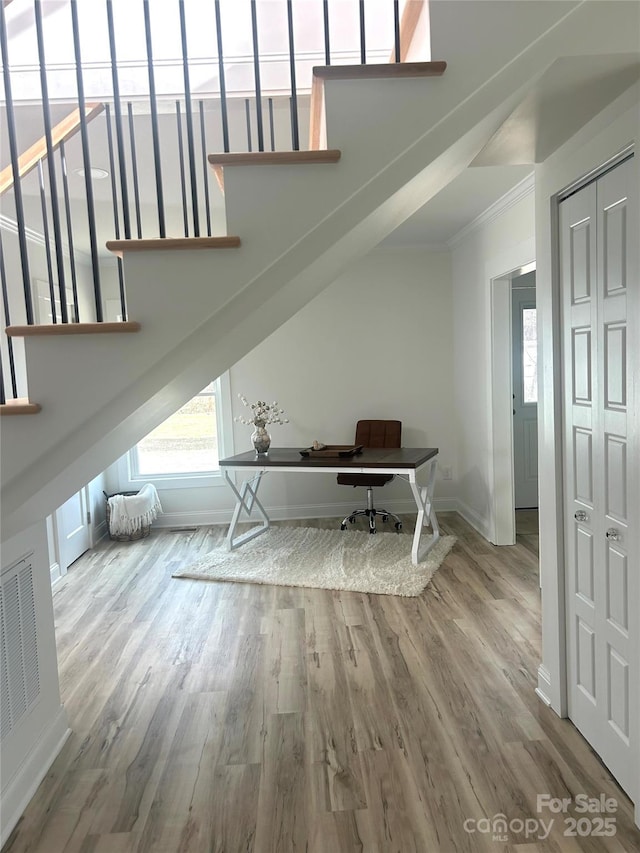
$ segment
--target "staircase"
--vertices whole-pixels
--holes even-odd
[[[124,258],[129,318],[140,327],[111,330],[106,334],[33,334],[24,338],[30,402],[40,408],[39,414],[2,419],[2,532],[4,540],[45,516],[204,386],[214,376],[221,374],[334,281],[347,264],[365,254],[466,168],[505,122],[537,78],[559,58],[571,54],[617,53],[626,42],[633,51],[634,4],[603,2],[550,3],[436,2],[431,9],[433,42],[449,64],[425,63],[415,66],[412,76],[350,72],[347,77],[317,71],[323,82],[327,149],[276,157],[271,154],[210,156],[210,161],[224,187],[228,237],[211,240],[115,241],[110,247]]]

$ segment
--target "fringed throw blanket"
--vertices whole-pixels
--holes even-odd
[[[148,525],[155,519],[162,508],[155,486],[146,483],[137,494],[128,496],[117,494],[109,498],[110,520],[110,532],[114,535],[130,535],[140,530],[143,526]]]

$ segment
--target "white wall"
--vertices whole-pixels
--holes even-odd
[[[3,740],[0,752],[2,789],[1,831],[0,844],[4,843],[10,831],[29,801],[69,733],[65,713],[60,703],[50,579],[46,524],[42,521],[2,544],[2,573],[28,554],[32,569],[37,630],[37,645],[40,682],[40,695],[35,705],[17,723],[15,727]]]
[[[333,284],[232,368],[229,375],[234,415],[247,413],[237,397],[239,392],[251,399],[278,399],[291,423],[270,428],[274,445],[304,447],[317,439],[327,443],[347,443],[352,440],[358,418],[397,418],[403,421],[403,444],[440,447],[440,463],[456,469],[453,404],[452,304],[449,253],[414,249],[377,249],[355,264]],[[272,473],[264,479],[260,495],[273,517],[308,517],[338,515],[364,500],[364,493],[336,485],[335,475],[299,476]],[[229,488],[223,487],[162,490],[160,494],[165,514],[157,523],[169,525],[228,521],[233,504]],[[406,511],[415,505],[406,485],[396,481],[384,488],[384,505]],[[251,428],[234,422],[234,453],[249,449]],[[441,509],[451,505],[455,482],[439,481],[436,494]]]
[[[491,372],[491,281],[535,260],[535,224],[533,191],[509,201],[490,216],[480,222],[452,246],[452,266],[454,333],[454,363],[455,413],[458,426],[457,467],[457,496],[459,512],[490,541],[495,542],[492,393]]]

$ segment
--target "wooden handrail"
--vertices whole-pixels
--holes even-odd
[[[18,159],[18,171],[20,180],[40,163],[47,155],[46,138],[42,137],[25,151]],[[61,142],[65,142],[80,130],[80,110],[78,107],[52,128],[51,132],[54,150],[59,146]],[[14,183],[13,167],[9,165],[0,172],[0,196],[12,188]],[[90,103],[85,106],[85,120],[89,122],[104,110],[104,103]]]
[[[423,14],[428,15],[428,4],[427,0],[407,0],[403,9],[400,24],[400,62],[404,62],[408,61],[414,39],[418,30],[418,25]],[[396,59],[394,50],[391,54],[389,62],[394,63]]]
[[[314,73],[312,76],[312,82],[310,106],[310,115],[309,148],[312,150],[318,150],[322,145],[326,145],[325,133],[324,90],[324,80]]]

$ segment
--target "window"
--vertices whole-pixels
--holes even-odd
[[[218,443],[216,417],[216,402],[214,384],[213,382],[145,437],[132,451],[133,471],[134,476],[148,477],[190,473],[197,474],[212,473],[218,469]]]
[[[120,466],[121,487],[139,488],[144,482],[151,482],[162,488],[186,488],[209,485],[220,479],[218,459],[225,455],[224,440],[231,432],[224,424],[231,419],[225,415],[230,411],[230,401],[227,375],[211,383],[163,422],[132,448],[123,460],[126,464]]]
[[[537,316],[535,307],[522,307],[522,338],[523,402],[536,404],[538,399],[537,374]]]

